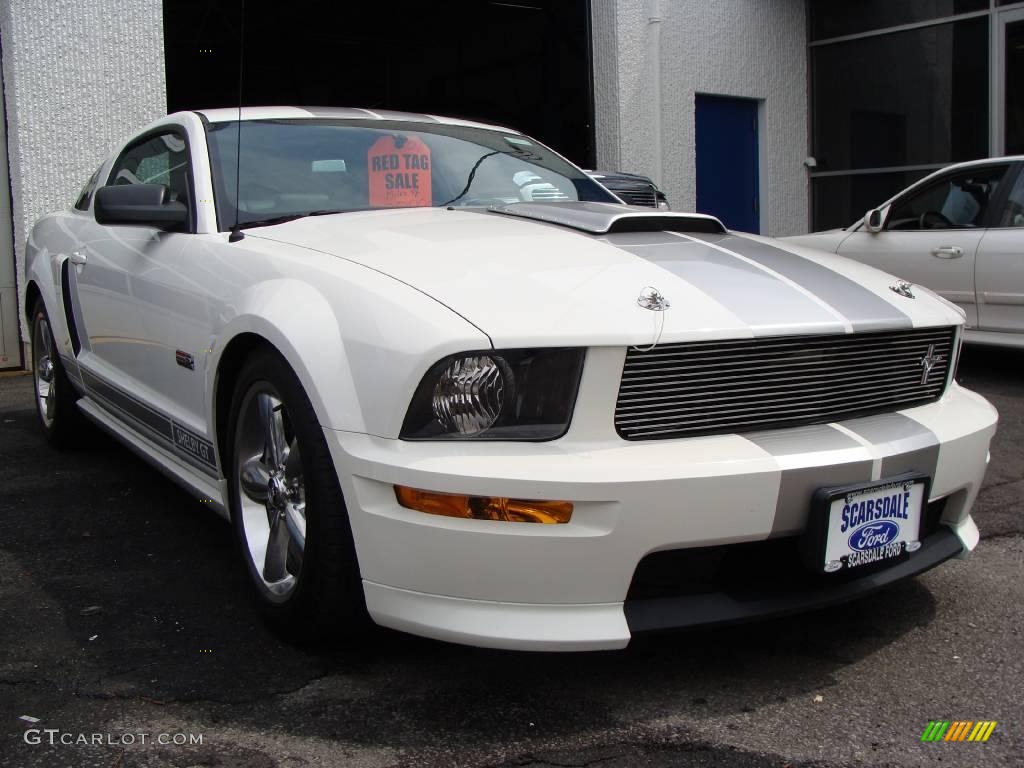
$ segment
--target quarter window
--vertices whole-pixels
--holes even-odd
[[[887,230],[962,229],[984,227],[988,216],[990,202],[1007,170],[1007,166],[990,166],[957,173],[945,177],[895,203],[888,219]]]
[[[99,180],[100,173],[102,169],[102,164],[92,175],[88,180],[82,189],[74,205],[75,209],[85,211],[89,208],[91,201]]]

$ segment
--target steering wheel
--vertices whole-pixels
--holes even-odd
[[[937,229],[952,228],[954,224],[941,213],[933,210],[923,212],[919,218],[919,227],[922,229]]]

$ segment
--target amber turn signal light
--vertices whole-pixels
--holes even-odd
[[[569,523],[573,509],[573,503],[566,501],[529,500],[496,497],[473,496],[426,491],[402,486],[395,486],[397,500],[404,507],[429,514],[468,519],[554,524]]]

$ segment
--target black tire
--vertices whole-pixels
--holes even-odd
[[[69,379],[63,366],[49,318],[43,300],[38,298],[33,309],[31,328],[32,351],[31,365],[37,417],[48,442],[57,448],[68,448],[78,443],[86,423],[76,404],[79,396]],[[48,385],[52,387],[48,406],[41,393],[41,387]],[[45,376],[51,377],[49,383],[44,380]]]
[[[261,611],[278,632],[288,640],[305,643],[356,639],[370,626],[347,510],[328,446],[309,399],[288,363],[275,351],[265,347],[252,354],[241,369],[232,397],[227,432],[227,476],[232,524],[245,572],[254,588]],[[265,568],[256,564],[246,532],[246,519],[252,528],[259,524],[258,505],[242,488],[241,451],[252,457],[251,441],[247,443],[248,426],[239,427],[253,400],[264,393],[280,402],[282,422],[290,452],[298,451],[304,495],[305,543],[297,573],[287,594],[274,594],[264,578]],[[288,568],[294,568],[291,539],[286,557]],[[266,514],[271,519],[271,493],[267,493]]]

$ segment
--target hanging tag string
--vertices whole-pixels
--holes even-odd
[[[665,322],[665,311],[659,311],[654,313],[655,315],[654,321],[656,330],[654,342],[648,347],[642,348],[638,346],[631,347],[634,351],[643,352],[648,352],[653,350],[659,343],[663,333]]]

